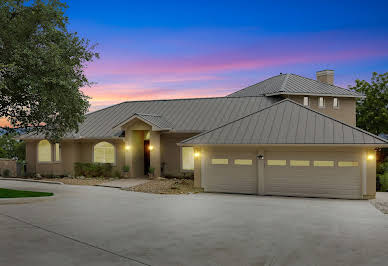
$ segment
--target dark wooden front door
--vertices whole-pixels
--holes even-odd
[[[144,174],[147,175],[148,173],[148,172],[150,165],[150,155],[149,144],[149,140],[144,140]]]

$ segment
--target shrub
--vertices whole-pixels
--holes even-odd
[[[121,178],[121,174],[119,170],[115,170],[113,174],[114,177],[117,178]]]
[[[4,177],[9,177],[10,175],[10,170],[8,169],[4,169],[3,174]]]
[[[155,168],[153,167],[149,167],[148,173],[149,171],[150,174],[154,174],[155,170]]]
[[[112,165],[108,163],[82,163],[78,162],[74,164],[74,168],[75,174],[76,176],[95,177],[111,177],[112,175]]]
[[[123,166],[123,172],[127,173],[128,172],[130,171],[130,167],[128,165],[124,165],[126,166]]]

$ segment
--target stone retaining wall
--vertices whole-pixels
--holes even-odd
[[[3,176],[3,173],[5,169],[9,169],[10,170],[10,174],[9,177],[13,177],[17,176],[17,160],[11,159],[6,159],[0,158],[0,176]]]

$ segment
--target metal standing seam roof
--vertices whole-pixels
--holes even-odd
[[[290,95],[294,94],[298,95],[300,94],[307,95],[321,95],[349,97],[364,97],[363,95],[357,92],[347,89],[321,82],[294,74],[281,74],[276,76],[272,77],[253,85],[240,90],[229,95],[229,97],[236,97],[265,95],[269,96],[274,95],[283,95],[281,94]]]
[[[209,131],[180,142],[179,145],[245,144],[388,144],[386,140],[361,129],[346,124],[297,103],[289,99],[285,99],[268,107],[226,124]]]
[[[173,124],[165,119],[160,115],[156,114],[149,114],[135,113],[127,119],[121,122],[117,125],[113,127],[113,129],[125,123],[126,123],[135,118],[138,118],[150,124],[151,125],[160,129],[167,130],[171,130],[174,128]]]
[[[122,129],[115,127],[135,114],[142,114],[145,119],[151,119],[147,114],[156,114],[161,117],[164,121],[155,121],[159,119],[155,117],[151,121],[156,124],[170,122],[173,126],[173,132],[203,132],[212,129],[228,122],[232,121],[268,106],[269,106],[280,99],[276,97],[255,96],[257,97],[224,97],[185,99],[163,100],[139,101],[125,102],[115,105],[87,114],[84,122],[80,124],[78,133],[71,133],[66,135],[63,139],[98,138],[113,138],[121,136]],[[45,136],[39,135],[28,135],[21,138],[30,139],[41,139]]]

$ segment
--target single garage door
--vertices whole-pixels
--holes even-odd
[[[206,192],[221,192],[232,193],[255,194],[257,193],[257,170],[256,153],[240,152],[236,153],[230,152],[213,152],[208,153],[205,159],[205,166],[203,174],[203,187]]]
[[[361,197],[361,172],[360,168],[361,160],[361,153],[336,152],[266,152],[264,177],[264,186],[265,194],[274,195],[306,196],[317,197],[350,198],[357,199]]]

